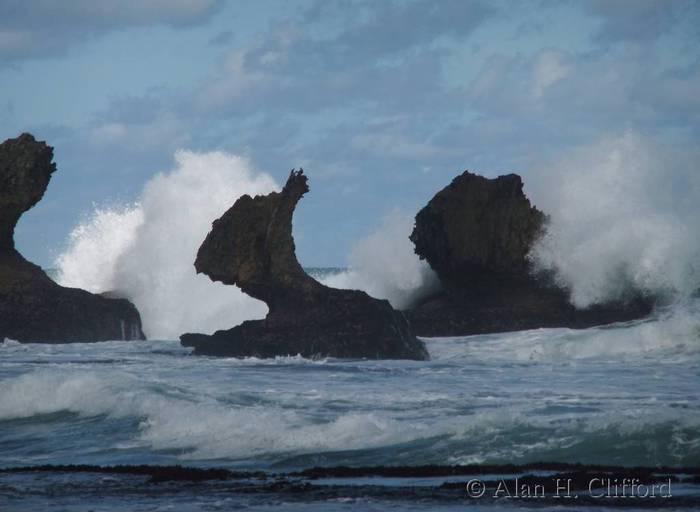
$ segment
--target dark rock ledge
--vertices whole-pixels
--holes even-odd
[[[53,149],[43,142],[37,142],[31,134],[22,134],[19,138],[5,140],[0,146],[0,341],[7,337],[21,342],[44,342],[49,343],[144,339],[139,313],[128,300],[106,298],[83,290],[59,286],[47,276],[41,268],[25,260],[14,247],[14,229],[21,216],[41,199],[56,168],[53,162]]]
[[[564,327],[581,328],[644,317],[652,311],[654,301],[640,294],[633,295],[623,302],[611,302],[580,310],[570,304],[568,291],[555,285],[550,276],[533,271],[527,256],[533,244],[546,227],[546,215],[533,206],[523,192],[523,183],[519,175],[511,174],[490,179],[465,171],[435,195],[417,215],[411,237],[417,254],[428,262],[441,281],[442,290],[426,298],[406,313],[416,334],[422,336],[455,336],[519,330],[546,327]]]
[[[196,272],[207,274],[212,280],[240,287],[245,293],[266,303],[270,311],[264,320],[246,321],[232,329],[219,331],[210,336],[202,334],[182,334],[182,345],[194,347],[194,354],[241,357],[270,357],[300,354],[305,357],[322,357],[388,359],[427,359],[428,355],[423,343],[414,337],[403,314],[394,310],[387,301],[375,299],[361,291],[335,289],[324,286],[306,274],[297,260],[292,232],[292,217],[297,203],[308,190],[307,179],[301,170],[292,172],[282,191],[254,197],[244,195],[220,218],[213,223],[212,229],[199,249],[195,263]]]
[[[193,496],[210,498],[219,504],[224,500],[244,499],[245,507],[258,503],[268,507],[271,501],[300,504],[358,501],[365,504],[368,500],[392,509],[407,503],[414,509],[417,503],[424,509],[444,505],[477,505],[518,509],[522,506],[529,510],[533,504],[539,509],[574,510],[609,509],[613,508],[695,510],[700,504],[700,468],[662,467],[624,467],[553,463],[534,463],[525,465],[421,466],[317,467],[295,472],[235,471],[225,468],[202,468],[175,466],[122,466],[54,465],[0,468],[0,479],[4,484],[2,497],[9,503],[24,503],[28,499],[39,497],[45,500],[47,488],[51,495],[92,503],[98,495],[101,499],[132,500],[153,499],[160,503],[188,503]],[[79,478],[66,478],[74,474]]]

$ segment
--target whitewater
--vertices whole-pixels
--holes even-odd
[[[640,134],[626,133],[573,151],[533,174],[528,190],[550,215],[546,236],[538,241],[531,254],[534,266],[553,271],[579,307],[621,296],[629,285],[669,299],[650,319],[587,330],[548,329],[457,338],[426,340],[430,362],[309,360],[293,357],[271,360],[194,358],[176,342],[181,332],[213,332],[266,314],[266,306],[231,286],[224,286],[194,272],[193,258],[212,222],[242,194],[264,194],[280,188],[275,180],[243,157],[223,152],[177,151],[172,168],[151,178],[135,203],[97,208],[78,223],[55,262],[57,282],[97,292],[113,291],[132,300],[140,310],[148,338],[160,341],[46,346],[4,343],[0,360],[3,389],[0,405],[2,464],[57,463],[178,463],[262,467],[353,464],[418,464],[519,463],[541,460],[609,464],[678,466],[700,464],[700,418],[697,399],[700,340],[698,238],[689,234],[696,221],[698,189],[694,165],[675,167],[685,186],[665,187],[668,154]],[[409,238],[414,217],[392,209],[372,232],[354,245],[346,269],[315,269],[310,273],[327,286],[362,289],[401,310],[440,287],[434,272],[416,256]]]
[[[610,299],[623,299],[631,287],[664,298],[651,318],[582,330],[546,329],[463,337],[425,339],[430,361],[310,360],[295,356],[264,360],[195,357],[177,341],[181,332],[212,332],[265,316],[267,307],[234,287],[217,284],[194,272],[193,257],[212,223],[243,194],[265,194],[280,187],[272,177],[255,169],[247,159],[226,153],[178,151],[172,169],[151,177],[134,203],[97,207],[77,223],[53,265],[59,284],[125,296],[139,308],[149,341],[51,345],[0,341],[0,468],[49,464],[164,465],[276,472],[326,466],[525,464],[541,461],[626,466],[700,467],[700,270],[700,243],[695,231],[700,185],[693,165],[671,191],[664,188],[664,155],[641,137],[629,134],[579,150],[551,168],[574,170],[556,180],[544,169],[541,177],[527,182],[535,202],[551,215],[548,230],[530,254],[534,267],[553,272],[560,284],[570,290],[572,304],[583,307]],[[440,287],[434,272],[415,255],[409,238],[414,215],[391,209],[374,230],[358,241],[348,257],[348,269],[307,269],[311,275],[328,286],[362,289],[402,310]],[[118,483],[105,510],[161,510],[177,499],[183,510],[216,510],[250,506],[247,497],[211,494],[204,504],[201,492],[161,500],[127,478],[90,480],[83,489],[81,477],[56,475],[41,477],[8,477],[0,486],[0,503],[27,503],[24,510],[92,510],[83,496],[100,493],[109,482]],[[407,501],[381,501],[371,510],[414,509]],[[318,510],[345,510],[356,500],[319,504]],[[46,502],[45,496],[60,496],[69,501]],[[254,502],[263,511],[271,504]],[[304,502],[299,510],[315,508]]]
[[[431,361],[308,360],[293,356],[270,360],[193,357],[175,341],[123,342],[58,345],[3,343],[0,347],[0,447],[1,467],[35,464],[163,464],[212,465],[250,469],[301,468],[316,465],[523,463],[534,461],[562,461],[598,464],[700,466],[700,403],[697,392],[700,385],[700,302],[696,300],[643,321],[585,330],[549,329],[457,338],[426,339]]]

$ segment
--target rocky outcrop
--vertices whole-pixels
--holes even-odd
[[[414,229],[410,237],[415,246],[415,251],[422,259],[426,259],[442,281],[454,286],[469,285],[475,280],[491,279],[496,276],[503,277],[518,277],[527,274],[527,255],[533,242],[541,231],[545,217],[543,213],[532,206],[523,192],[523,184],[519,175],[511,174],[492,179],[488,179],[467,171],[454,179],[450,185],[439,191],[417,215]]]
[[[52,174],[56,169],[53,159],[53,149],[43,142],[38,142],[30,134],[24,134],[15,139],[9,139],[0,145],[0,340],[8,338],[24,342],[89,342],[111,340],[127,340],[144,339],[139,313],[131,303],[124,299],[110,299],[78,289],[61,287],[49,278],[41,268],[25,260],[14,248],[14,230],[19,218],[42,198]]]
[[[577,310],[568,302],[568,292],[554,285],[549,276],[532,272],[527,256],[534,242],[544,229],[546,216],[532,205],[523,192],[523,184],[519,175],[511,174],[490,179],[466,171],[437,193],[417,215],[414,229],[410,238],[414,242],[416,253],[435,270],[442,284],[442,290],[431,296],[406,313],[416,334],[424,336],[452,336],[559,326],[579,328],[643,317],[651,312],[652,302],[644,297],[635,297],[624,303],[601,304],[585,310]]]
[[[292,172],[282,191],[255,197],[244,195],[220,218],[213,223],[212,229],[199,249],[195,263],[196,272],[207,274],[212,280],[240,287],[247,294],[268,304],[269,312],[264,320],[247,321],[231,329],[217,332],[210,336],[202,334],[183,334],[181,338],[182,345],[194,347],[195,354],[243,357],[247,356],[266,357],[300,354],[307,357],[426,359],[427,353],[423,344],[412,333],[404,316],[393,309],[387,301],[372,298],[362,291],[328,288],[306,274],[297,260],[292,232],[292,218],[297,203],[308,190],[307,180],[302,171]]]

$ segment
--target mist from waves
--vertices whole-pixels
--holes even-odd
[[[621,136],[605,138],[593,144],[573,150],[525,180],[526,190],[537,206],[550,216],[545,236],[536,243],[530,255],[537,268],[554,271],[560,284],[570,290],[572,304],[581,308],[612,299],[624,299],[633,291],[638,290],[670,300],[683,300],[700,289],[700,153],[696,148],[690,151],[669,148],[648,137],[629,132]]]
[[[0,396],[0,466],[73,462],[103,464],[177,463],[255,468],[294,468],[323,465],[518,463],[548,461],[635,465],[700,465],[700,401],[696,393],[700,380],[700,301],[694,300],[657,313],[651,319],[583,330],[546,329],[468,337],[426,340],[432,361],[390,361],[310,360],[295,356],[266,359],[190,358],[187,349],[168,341],[56,345],[0,343],[0,377],[4,391]]]
[[[269,175],[255,170],[247,159],[223,152],[198,153],[179,150],[175,155],[175,166],[169,172],[158,174],[147,182],[137,202],[129,205],[98,206],[71,231],[65,248],[55,261],[56,279],[61,285],[82,288],[95,293],[115,291],[134,302],[141,314],[145,333],[152,339],[175,339],[184,332],[212,333],[219,329],[228,329],[246,320],[262,318],[268,313],[265,304],[244,294],[236,287],[211,282],[207,275],[196,275],[193,264],[198,248],[211,228],[211,223],[220,216],[243,194],[265,194],[280,188]],[[393,213],[386,217],[378,230],[359,242],[350,256],[351,269],[318,277],[327,286],[365,290],[373,296],[390,300],[396,307],[404,307],[421,295],[433,289],[437,281],[429,267],[418,259],[408,238],[413,222],[409,216]]]
[[[187,331],[196,330],[210,333],[218,329],[229,328],[243,320],[264,317],[267,311],[265,304],[244,294],[236,287],[211,282],[207,275],[196,275],[193,264],[198,248],[211,228],[211,223],[230,207],[237,198],[244,194],[265,194],[279,188],[268,174],[255,171],[247,159],[222,152],[198,153],[179,150],[175,155],[175,167],[170,172],[157,174],[146,183],[137,203],[129,206],[106,208],[98,207],[70,233],[67,247],[56,260],[57,280],[61,285],[83,288],[96,293],[114,290],[133,301],[141,313],[144,329],[149,338],[172,339]]]
[[[415,254],[413,244],[409,239],[414,223],[413,216],[394,210],[384,217],[378,229],[357,243],[351,251],[348,269],[328,276],[321,281],[325,284],[335,288],[358,289],[366,291],[370,296],[386,299],[397,309],[404,309],[413,305],[421,298],[439,289],[439,280],[426,261],[422,260]]]

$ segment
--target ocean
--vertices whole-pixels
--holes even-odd
[[[273,360],[194,357],[175,340],[81,344],[20,344],[9,339],[0,345],[0,468],[45,465],[172,465],[284,474],[314,467],[526,464],[538,462],[582,463],[586,465],[700,467],[700,299],[692,299],[660,311],[650,319],[583,330],[547,329],[466,337],[425,339],[431,361],[310,360],[299,357],[280,357]],[[288,501],[289,494],[230,493],[211,483],[211,493],[198,486],[144,487],[143,477],[48,472],[0,475],[0,510],[215,510],[239,507],[289,509],[346,510],[361,503],[366,509],[413,509],[414,500],[398,496],[362,499],[353,493]],[[432,504],[447,510],[458,505],[451,502]]]

